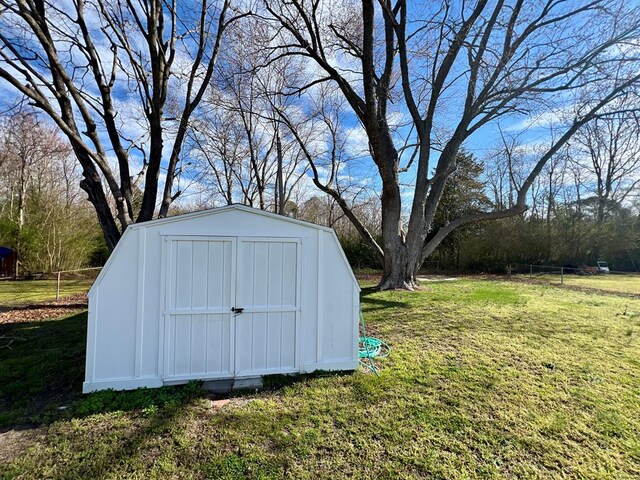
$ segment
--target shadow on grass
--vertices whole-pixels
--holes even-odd
[[[79,418],[101,413],[138,410],[144,415],[165,416],[173,409],[183,406],[200,397],[211,397],[220,398],[245,396],[252,391],[235,391],[228,395],[217,395],[201,390],[200,382],[150,389],[143,388],[131,391],[119,391],[107,390],[85,395],[81,393],[85,370],[86,312],[61,319],[18,323],[0,324],[0,345],[11,344],[6,348],[0,348],[0,432],[13,429],[24,429],[50,423],[60,419]],[[319,372],[306,375],[275,375],[264,378],[264,389],[276,390],[322,376],[341,375],[345,372]]]
[[[380,292],[374,287],[369,287],[361,289],[361,303],[368,311],[390,308],[406,308],[411,307],[409,303],[396,300],[392,300],[371,296],[374,294]]]
[[[196,383],[182,386],[153,389],[142,389],[124,392],[104,391],[86,395],[81,394],[85,368],[86,312],[55,320],[2,324],[0,328],[0,345],[7,345],[0,349],[0,432],[10,429],[47,424],[59,419],[81,417],[93,414],[115,411],[141,410],[149,412],[183,403],[203,394]]]
[[[330,371],[318,370],[311,373],[303,374],[293,374],[289,375],[285,374],[276,374],[263,377],[263,390],[270,391],[280,390],[286,387],[293,387],[297,385],[302,385],[311,380],[321,378],[345,377],[351,375],[354,371]],[[242,396],[246,394],[246,391],[241,390],[234,392],[232,396]]]
[[[56,413],[70,401],[79,397],[84,371],[84,359],[86,331],[86,314],[82,313],[61,319],[32,322],[8,323],[0,325],[0,335],[4,343],[4,348],[0,348],[0,429],[16,423],[43,423],[44,419]]]

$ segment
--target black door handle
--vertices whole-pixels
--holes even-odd
[[[232,307],[231,310],[233,312],[236,314],[240,314],[243,313],[244,308],[238,307]]]

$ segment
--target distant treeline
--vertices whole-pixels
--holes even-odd
[[[600,260],[608,262],[612,270],[640,271],[640,211],[637,194],[640,169],[639,129],[625,125],[628,143],[616,156],[609,154],[602,139],[619,140],[620,134],[615,139],[602,132],[588,131],[582,141],[587,147],[593,136],[601,140],[601,147],[569,152],[550,163],[536,181],[528,200],[528,210],[522,216],[471,224],[454,230],[427,259],[428,267],[461,272],[505,272],[509,266],[529,264],[567,266],[593,265]],[[19,273],[46,272],[102,265],[109,253],[95,214],[81,186],[81,170],[68,145],[54,128],[31,114],[17,114],[5,117],[0,127],[0,245],[18,250],[20,262]],[[526,152],[518,156],[516,147],[508,147],[508,153],[482,162],[466,151],[458,155],[456,171],[447,183],[434,220],[434,231],[461,216],[510,207],[527,162]],[[335,199],[317,190],[307,188],[305,196],[288,195],[284,207],[287,215],[334,228],[352,265],[356,268],[381,268],[380,260],[367,245]],[[378,196],[360,193],[353,196],[348,206],[380,245],[381,208]],[[210,201],[195,205],[174,205],[171,214],[224,204],[235,199],[214,196]],[[243,203],[269,210],[275,209],[273,198],[265,196],[264,203],[249,196],[239,198]],[[133,203],[140,202],[140,189],[134,188]],[[305,177],[303,171],[295,184]]]
[[[428,258],[423,269],[427,271],[506,273],[509,267],[522,270],[526,265],[546,265],[572,267],[593,266],[600,260],[607,261],[611,270],[634,272],[640,271],[640,249],[637,244],[640,237],[640,221],[637,214],[629,209],[624,209],[609,218],[601,226],[587,213],[578,213],[575,208],[566,207],[562,214],[548,222],[538,217],[505,219],[483,224],[457,237],[438,248],[434,254]],[[340,241],[353,268],[382,268],[375,256],[366,245],[353,235],[340,235]]]
[[[504,273],[511,266],[532,264],[577,267],[594,264],[598,261],[606,261],[612,270],[625,271],[640,271],[640,211],[637,195],[637,160],[625,165],[626,171],[620,167],[624,159],[608,157],[606,162],[599,157],[591,159],[591,176],[588,162],[583,162],[577,170],[573,161],[565,159],[552,163],[540,177],[529,201],[529,208],[525,215],[475,224],[453,231],[427,260],[425,267],[443,269],[448,271]],[[466,153],[459,157],[455,181],[448,184],[437,214],[436,226],[443,225],[460,215],[508,205],[513,201],[509,184],[515,177],[512,162],[509,168],[488,170],[485,165]],[[380,268],[380,264],[373,253],[358,237],[354,229],[342,220],[334,223],[351,264],[358,268]],[[606,179],[607,171],[618,172],[617,180]],[[371,215],[371,231],[376,231],[375,215]],[[364,206],[371,212],[376,212],[376,207],[371,204]]]
[[[81,170],[67,142],[62,139],[56,129],[38,120],[36,116],[29,114],[18,114],[5,118],[0,127],[0,246],[8,247],[18,252],[18,275],[76,269],[81,267],[102,265],[107,255],[105,243],[94,212],[80,186]]]

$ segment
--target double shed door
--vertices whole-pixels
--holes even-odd
[[[297,239],[280,238],[192,237],[167,237],[165,272],[165,322],[163,346],[164,379],[171,380],[221,378],[279,373],[297,372],[297,337],[300,291],[300,245]]]

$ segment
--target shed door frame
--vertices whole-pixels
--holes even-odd
[[[162,321],[159,331],[159,353],[158,364],[161,370],[158,375],[169,383],[185,380],[204,378],[200,375],[186,376],[168,376],[169,368],[169,336],[170,318],[175,312],[170,309],[168,292],[173,283],[175,274],[174,270],[175,252],[173,247],[176,241],[219,241],[232,242],[232,266],[230,283],[233,287],[231,291],[231,302],[235,307],[236,300],[240,278],[238,273],[239,263],[239,243],[243,241],[250,242],[280,242],[296,244],[296,299],[297,307],[295,311],[295,366],[291,373],[301,371],[302,367],[302,339],[301,328],[303,263],[302,258],[302,238],[296,237],[196,235],[173,235],[161,234],[162,240],[162,267],[160,295],[163,310]],[[207,379],[252,376],[260,375],[260,373],[238,372],[236,365],[236,323],[241,314],[237,317],[231,314],[230,335],[230,354],[231,358],[230,375],[218,375],[203,377]]]
[[[302,271],[303,267],[302,256],[302,238],[295,237],[251,236],[238,236],[235,253],[236,257],[236,272],[241,272],[240,244],[244,242],[263,243],[290,243],[296,245],[296,287],[295,291],[296,303],[295,307],[291,309],[287,308],[283,311],[288,311],[294,314],[294,369],[285,369],[275,372],[264,371],[265,374],[272,373],[293,373],[302,371],[303,362],[302,349],[301,317],[302,313]],[[234,375],[237,377],[247,377],[260,375],[260,372],[242,371],[236,364],[234,367]],[[267,307],[258,309],[247,308],[247,313],[253,313],[279,310]],[[236,304],[239,300],[237,298],[239,290],[240,274],[236,275]],[[242,314],[236,317],[236,321],[242,321]],[[239,340],[237,332],[235,335],[235,343]],[[235,305],[238,307],[244,307],[244,305]],[[239,346],[236,344],[235,349]]]
[[[219,242],[231,242],[232,253],[230,277],[229,284],[231,285],[229,302],[231,306],[235,305],[237,268],[237,237],[230,236],[190,235],[162,235],[163,241],[162,249],[161,284],[162,319],[160,328],[159,343],[159,355],[160,377],[170,383],[203,378],[202,374],[174,375],[169,375],[170,369],[170,335],[171,319],[172,315],[188,315],[190,311],[202,314],[213,313],[221,313],[228,314],[230,318],[229,325],[230,344],[229,359],[229,373],[211,374],[205,375],[207,379],[227,378],[234,373],[235,343],[235,323],[231,311],[213,310],[204,309],[181,312],[176,309],[172,309],[170,303],[170,292],[173,287],[175,278],[176,246],[178,241]]]

